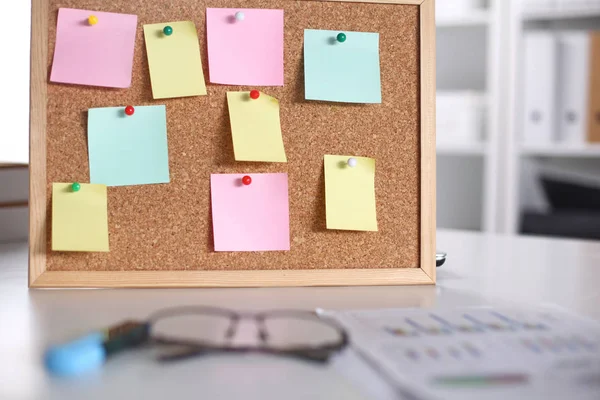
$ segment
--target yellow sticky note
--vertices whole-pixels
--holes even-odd
[[[235,158],[238,161],[286,162],[287,162],[281,131],[278,100],[261,92],[258,98],[254,99],[250,97],[250,92],[228,92],[227,96],[231,127]]]
[[[324,159],[325,177],[326,213],[327,229],[362,231],[378,231],[376,213],[375,180],[375,160],[371,158],[348,156],[325,155]],[[350,166],[348,160],[352,158],[356,161],[349,162],[354,167]]]
[[[143,25],[153,94],[154,99],[172,98],[194,96],[207,94],[202,67],[197,31],[194,23],[189,21],[171,22],[157,24]],[[170,35],[165,35],[164,30],[168,26],[173,29]]]
[[[80,184],[80,191],[73,191],[70,183],[54,183],[52,190],[52,251],[74,251],[105,252],[109,250],[107,203],[107,185],[93,184]]]

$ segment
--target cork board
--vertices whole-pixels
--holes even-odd
[[[36,64],[32,68],[32,153],[39,149],[42,156],[32,159],[31,183],[32,207],[30,284],[34,286],[233,286],[351,284],[434,283],[436,272],[424,264],[433,263],[435,230],[434,151],[434,60],[433,1],[384,1],[380,3],[273,0],[240,1],[236,0],[177,0],[168,8],[162,0],[41,0],[33,9],[32,61],[39,57],[44,77],[34,77]],[[53,182],[90,182],[86,137],[88,108],[120,106],[166,104],[171,184],[109,187],[108,194],[110,253],[72,253],[51,251],[51,187]],[[288,163],[235,162],[225,92],[252,88],[209,84],[204,10],[208,7],[284,9],[284,54],[285,86],[259,89],[280,100],[281,123]],[[60,6],[138,15],[132,87],[124,90],[48,83],[56,34],[57,13]],[[257,173],[262,172],[287,172],[289,176],[290,252],[256,252],[218,253],[213,250],[209,180],[211,173]],[[373,32],[380,33],[382,104],[369,105],[304,101],[303,29],[324,29]],[[153,101],[142,29],[143,24],[180,20],[194,20],[198,31],[208,96]],[[377,233],[326,230],[325,217],[323,158],[324,154],[352,154],[376,158]],[[35,103],[41,93],[44,101]],[[34,82],[43,80],[41,89]]]

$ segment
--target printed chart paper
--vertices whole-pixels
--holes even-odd
[[[481,307],[410,309],[388,309],[361,311],[323,312],[327,317],[334,318],[351,333],[354,348],[378,371],[386,375],[394,388],[402,388],[402,393],[411,394],[405,398],[463,400],[547,399],[600,399],[600,387],[596,379],[600,373],[600,325],[595,321],[555,308],[531,308],[522,307]]]
[[[215,251],[219,252],[224,251],[236,252],[241,251],[285,251],[290,250],[289,219],[288,178],[287,173],[269,173],[265,174],[211,174],[211,191],[213,226]],[[250,176],[252,180],[251,185],[243,185],[242,178],[246,175]]]
[[[60,83],[119,88],[127,88],[131,86],[137,19],[137,15],[131,15],[64,8],[59,8],[55,49],[50,81]],[[88,23],[88,19],[91,15],[98,17],[98,22],[95,26]]]
[[[210,82],[219,84],[265,86],[284,86],[284,10],[257,9],[206,8],[206,23]],[[239,12],[243,13],[244,19],[240,21],[236,20],[235,15]]]
[[[378,231],[376,213],[375,180],[375,160],[371,158],[348,156],[325,155],[324,159],[325,177],[326,215],[327,229],[363,231]],[[353,168],[347,165],[350,157],[356,159],[357,165]]]
[[[189,21],[172,22],[144,25],[144,31],[153,95],[154,99],[185,97],[203,95],[207,95],[201,60],[198,37],[195,24]],[[167,26],[172,27],[173,33],[167,37],[162,30]]]
[[[227,96],[235,158],[238,161],[286,162],[287,160],[285,153],[281,130],[278,100],[263,93],[256,99],[252,99],[249,92],[228,92]]]
[[[52,251],[109,252],[107,200],[107,189],[106,185],[88,184],[82,184],[79,191],[73,192],[71,188],[72,183],[53,183],[52,192]]]
[[[304,34],[305,97],[308,100],[315,100],[352,103],[381,103],[381,92],[379,46],[379,33],[374,33],[305,29]],[[336,40],[337,35],[342,32],[346,35],[346,39],[342,44]]]
[[[88,145],[90,169],[90,182],[95,183],[116,186],[166,183],[170,181],[167,137],[166,110],[164,105],[157,106],[134,106],[135,110],[134,115],[128,117],[124,111],[124,107],[96,108],[88,111]]]

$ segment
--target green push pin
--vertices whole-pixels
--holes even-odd
[[[71,188],[73,192],[78,192],[81,188],[81,184],[76,182],[71,185]]]
[[[170,26],[165,26],[163,30],[164,35],[168,36],[172,35],[173,31],[173,28]]]
[[[343,33],[339,33],[336,38],[338,42],[342,43],[346,41],[346,35]]]

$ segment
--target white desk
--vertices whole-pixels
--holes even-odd
[[[285,308],[313,308],[348,309],[396,307],[447,307],[498,304],[509,302],[532,305],[553,304],[600,320],[600,243],[529,238],[500,237],[458,232],[444,231],[438,233],[438,247],[449,253],[448,261],[438,272],[438,287],[384,287],[261,289],[59,290],[28,290],[26,285],[27,269],[27,244],[0,245],[0,398],[113,399],[216,399],[233,398],[256,399],[347,399],[368,398],[358,381],[370,379],[368,371],[353,371],[360,376],[350,378],[331,367],[316,367],[289,360],[250,355],[212,357],[166,366],[159,365],[146,355],[134,353],[124,354],[111,360],[104,369],[83,379],[67,381],[48,377],[41,366],[41,355],[48,344],[63,341],[73,336],[129,318],[143,318],[153,311],[168,306],[198,304],[244,309]],[[372,391],[377,391],[376,385],[370,385]]]

